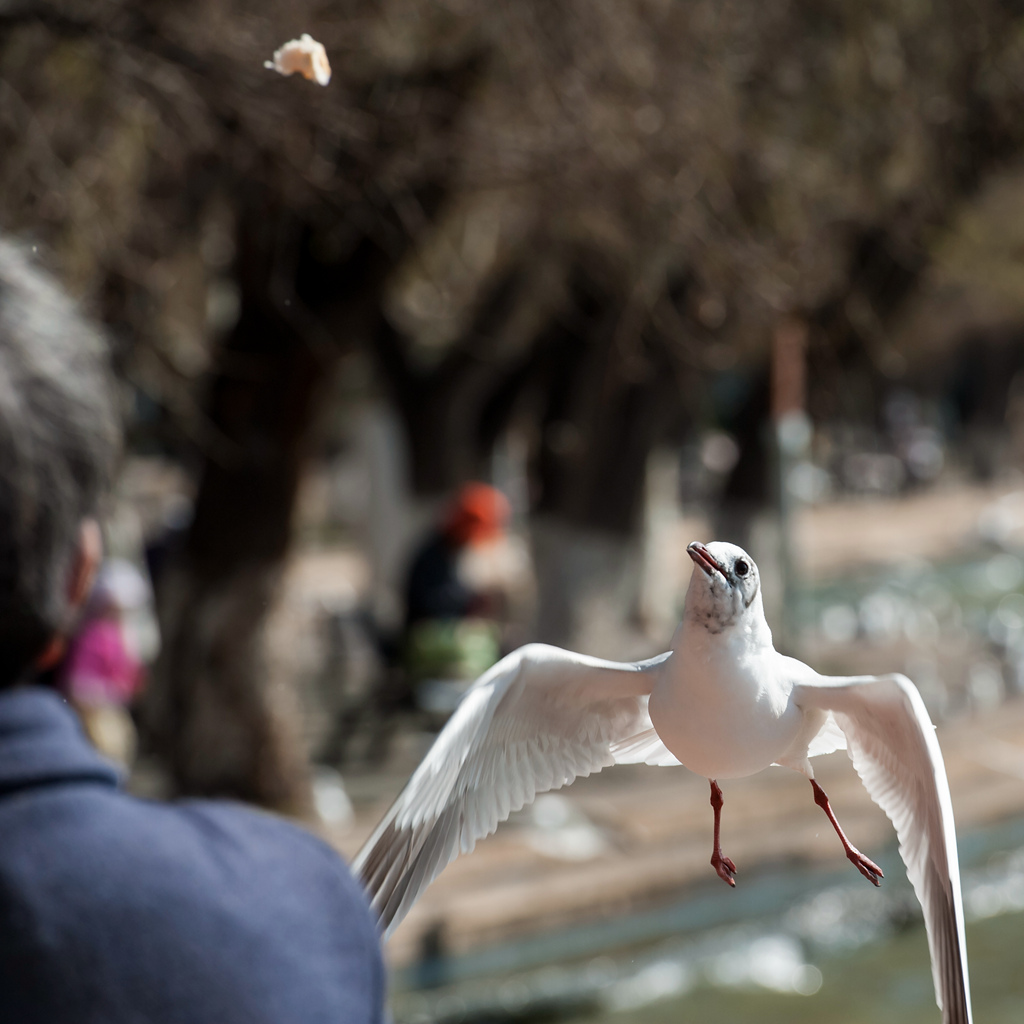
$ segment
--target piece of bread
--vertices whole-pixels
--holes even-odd
[[[327,86],[331,77],[331,69],[324,46],[305,33],[298,39],[294,39],[287,42],[274,52],[272,61],[265,61],[264,66],[283,75],[298,73],[308,80],[315,81],[322,86]]]

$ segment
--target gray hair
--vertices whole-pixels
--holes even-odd
[[[0,238],[0,687],[18,680],[68,621],[68,583],[83,520],[96,515],[102,498],[109,487],[119,449],[119,424],[104,338],[53,280],[34,265],[22,248]]]

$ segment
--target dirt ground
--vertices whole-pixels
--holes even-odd
[[[977,545],[980,538],[1007,541],[1020,540],[1024,525],[1024,492],[1009,483],[986,487],[957,484],[897,499],[865,499],[823,504],[798,511],[793,527],[799,568],[811,581],[833,577],[844,570],[872,565],[891,565],[913,560],[936,560],[948,558]]]

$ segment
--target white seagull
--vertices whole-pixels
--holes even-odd
[[[962,902],[952,808],[942,756],[929,715],[915,686],[904,675],[826,677],[775,650],[764,614],[757,566],[743,550],[729,543],[691,543],[686,550],[696,564],[686,597],[684,616],[669,653],[640,663],[613,663],[531,643],[505,657],[473,684],[398,798],[353,862],[387,938],[440,870],[537,795],[616,763],[681,764],[709,779],[714,817],[713,865],[721,878],[734,886],[735,864],[722,854],[719,837],[722,793],[717,780],[747,776],[774,764],[793,768],[809,778],[816,801],[834,826],[848,858],[877,887],[883,872],[848,841],[815,777],[809,758],[845,747],[869,794],[894,823],[909,877],[923,908],[937,1001],[945,1024],[970,1024],[971,1016]]]

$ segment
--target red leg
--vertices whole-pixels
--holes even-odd
[[[711,859],[711,863],[721,879],[734,888],[736,869],[735,864],[728,858],[723,856],[721,849],[720,836],[721,809],[724,803],[722,791],[715,780],[709,780],[711,788],[711,805],[714,811],[714,850]]]
[[[815,779],[810,779],[816,804],[823,809],[842,843],[848,859],[857,867],[861,874],[876,886],[880,885],[880,880],[884,875],[880,867],[864,855],[851,844],[838,822],[831,808],[828,797]]]

